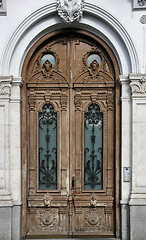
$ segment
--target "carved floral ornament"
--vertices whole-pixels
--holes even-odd
[[[42,210],[40,213],[39,220],[38,218],[39,222],[39,225],[43,227],[44,226],[49,226],[54,224],[54,220],[56,220],[56,216],[55,215],[50,209],[45,209],[47,210]]]
[[[59,70],[59,64],[60,60],[58,55],[53,51],[52,51],[50,47],[46,46],[39,56],[36,61],[31,75],[29,79],[28,78],[28,82],[49,82],[47,81],[55,83],[58,82],[66,82],[66,79],[62,76],[60,71]]]
[[[139,97],[144,97],[142,96],[146,97],[146,77],[142,77],[141,79],[133,79],[133,80],[131,79],[130,85],[132,93],[132,96]]]
[[[114,81],[108,63],[105,58],[103,54],[98,48],[94,47],[90,51],[85,54],[82,59],[83,65],[82,71],[80,75],[76,78],[75,82],[112,82]]]
[[[0,97],[2,98],[6,97],[4,98],[10,97],[11,93],[11,86],[12,88],[11,81],[13,80],[9,79],[11,80],[1,80],[0,78]]]
[[[144,24],[146,23],[146,15],[143,15],[140,20],[141,23]]]
[[[146,7],[146,0],[133,0],[133,9],[145,9]]]
[[[109,83],[113,83],[114,81],[112,71],[109,65],[107,60],[104,56],[102,52],[96,47],[92,47],[90,51],[85,54],[82,58],[82,69],[77,77],[76,75],[74,81],[76,83],[97,82],[104,83],[108,82]],[[65,83],[69,82],[67,77],[62,75],[61,71],[59,69],[59,64],[60,60],[58,55],[53,51],[51,49],[49,46],[46,46],[36,60],[31,75],[28,79],[28,82],[39,82],[60,83]]]
[[[57,3],[57,7],[58,15],[62,18],[65,23],[70,24],[75,21],[79,21],[83,15],[84,5],[84,0],[58,0]]]
[[[74,82],[104,82],[102,83],[108,82],[112,82],[114,81],[111,70],[108,63],[103,54],[97,47],[92,47],[91,51],[87,52],[83,57],[82,60],[83,66],[81,71],[78,76],[75,77]],[[60,83],[67,83],[68,81],[67,77],[62,75],[61,71],[59,69],[59,64],[60,60],[58,55],[53,51],[51,49],[49,46],[46,46],[36,60],[30,76],[28,79],[28,83],[39,82]]]
[[[45,47],[45,48],[42,52],[38,59],[37,59],[35,71],[37,72],[39,69],[39,67],[41,67],[41,71],[43,75],[44,76],[48,77],[52,76],[53,71],[58,71],[59,65],[59,60],[60,62],[58,55],[54,52],[52,51],[50,47]]]
[[[83,62],[84,68],[83,66],[83,71],[87,69],[88,69],[90,75],[94,75],[97,76],[99,75],[99,71],[101,70],[109,72],[109,69],[104,57],[101,51],[98,50],[98,48],[94,47],[90,50],[92,51],[87,52],[84,56],[82,60]]]
[[[52,197],[50,193],[46,193],[44,196],[44,204],[46,207],[50,207],[51,205],[51,203]]]
[[[144,6],[146,4],[146,0],[137,0],[139,6]]]

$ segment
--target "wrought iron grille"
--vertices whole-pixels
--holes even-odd
[[[84,189],[87,190],[101,190],[103,187],[103,114],[104,113],[100,112],[100,107],[96,104],[91,104],[88,108],[88,113],[87,111],[84,115]]]
[[[42,109],[42,112],[39,112],[39,189],[42,190],[56,190],[57,188],[57,114],[58,113],[54,112],[54,107],[50,104],[45,104]]]

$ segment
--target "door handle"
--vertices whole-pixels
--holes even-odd
[[[74,191],[75,184],[75,180],[73,175],[72,180],[72,188]]]

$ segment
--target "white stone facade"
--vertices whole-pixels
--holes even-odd
[[[23,1],[15,0],[3,0],[0,10],[0,27],[1,31],[0,40],[0,116],[0,240],[20,240],[20,229],[21,183],[21,92],[20,90],[23,83],[21,76],[22,67],[27,53],[36,41],[46,34],[56,29],[73,28],[83,29],[93,33],[103,39],[113,51],[117,59],[120,69],[120,74],[119,81],[121,85],[121,188],[121,240],[146,240],[146,178],[145,171],[146,165],[145,161],[146,151],[145,145],[146,139],[146,23],[140,19],[145,17],[146,4],[140,7],[137,0],[133,1],[121,0],[123,1],[111,0],[106,1],[100,0],[92,0],[84,1],[84,6],[83,17],[78,21],[74,21],[69,25],[63,22],[57,13],[57,0],[35,0],[35,5],[33,0],[27,0]],[[130,181],[124,181],[123,168],[125,167],[130,169]]]

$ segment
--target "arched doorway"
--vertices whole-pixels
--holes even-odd
[[[22,90],[22,203],[22,236],[53,237],[82,237],[86,236],[99,237],[110,237],[119,236],[119,167],[120,129],[119,125],[120,117],[118,76],[119,72],[117,62],[112,52],[102,40],[94,36],[79,30],[67,30],[60,32],[54,32],[42,38],[32,47],[27,55],[23,66],[22,75],[25,81]]]

